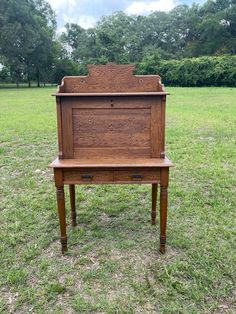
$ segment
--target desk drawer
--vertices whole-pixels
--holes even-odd
[[[136,169],[138,170],[120,170],[114,171],[114,181],[122,183],[122,182],[127,183],[125,182],[135,183],[148,182],[150,183],[155,182],[159,182],[160,180],[160,170],[158,169],[142,170]]]
[[[68,184],[69,183],[108,183],[113,181],[113,171],[105,170],[87,170],[69,169],[65,169],[64,172],[64,183]]]

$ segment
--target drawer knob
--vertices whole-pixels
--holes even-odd
[[[93,176],[93,175],[88,174],[84,174],[82,175],[81,176],[82,180],[88,180],[88,181],[92,180]]]
[[[133,174],[132,177],[133,180],[142,180],[143,179],[143,175],[139,174]]]

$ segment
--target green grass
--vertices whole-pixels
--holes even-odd
[[[52,88],[25,89],[0,89],[0,96],[0,286],[0,313],[173,313],[235,313],[235,249],[236,167],[236,88],[168,88],[172,95],[168,98],[167,121],[167,153],[176,165],[171,169],[169,195],[168,236],[167,253],[163,256],[158,253],[159,226],[150,226],[151,191],[149,185],[122,185],[76,186],[76,201],[80,225],[74,230],[68,225],[69,253],[63,257],[60,252],[59,231],[52,171],[47,167],[57,153],[56,114]]]

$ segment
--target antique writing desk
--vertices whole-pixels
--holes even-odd
[[[71,208],[71,215],[72,225],[76,226],[75,193],[75,184],[108,184],[115,183],[120,184],[127,183],[152,184],[152,203],[151,220],[152,224],[156,224],[157,187],[160,183],[160,252],[165,253],[167,210],[167,193],[169,174],[169,168],[172,164],[165,156],[165,103],[167,94],[164,89],[159,76],[155,75],[145,76],[139,76],[133,75],[134,65],[124,65],[108,64],[99,66],[89,65],[89,76],[65,77],[56,94],[57,110],[59,149],[58,157],[51,165],[54,169],[54,175],[57,194],[57,200],[60,225],[62,252],[67,251],[66,221],[64,191],[64,185],[69,184]]]

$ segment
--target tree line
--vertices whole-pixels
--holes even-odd
[[[128,15],[123,12],[117,12],[109,16],[102,17],[93,28],[85,29],[74,23],[66,23],[64,32],[59,37],[56,33],[56,22],[55,13],[45,0],[0,0],[0,62],[3,66],[0,75],[0,81],[28,82],[29,87],[32,81],[37,81],[38,87],[42,83],[54,82],[58,83],[64,75],[70,75],[87,74],[87,64],[91,63],[95,64],[111,62],[124,63],[137,63],[137,73],[151,74],[156,73],[161,74],[167,84],[190,86],[215,85],[227,85],[236,86],[236,66],[235,62],[236,46],[236,0],[209,0],[201,5],[194,4],[191,6],[179,5],[169,12],[161,12],[157,11],[145,16],[139,15]],[[201,74],[203,79],[196,79]]]

